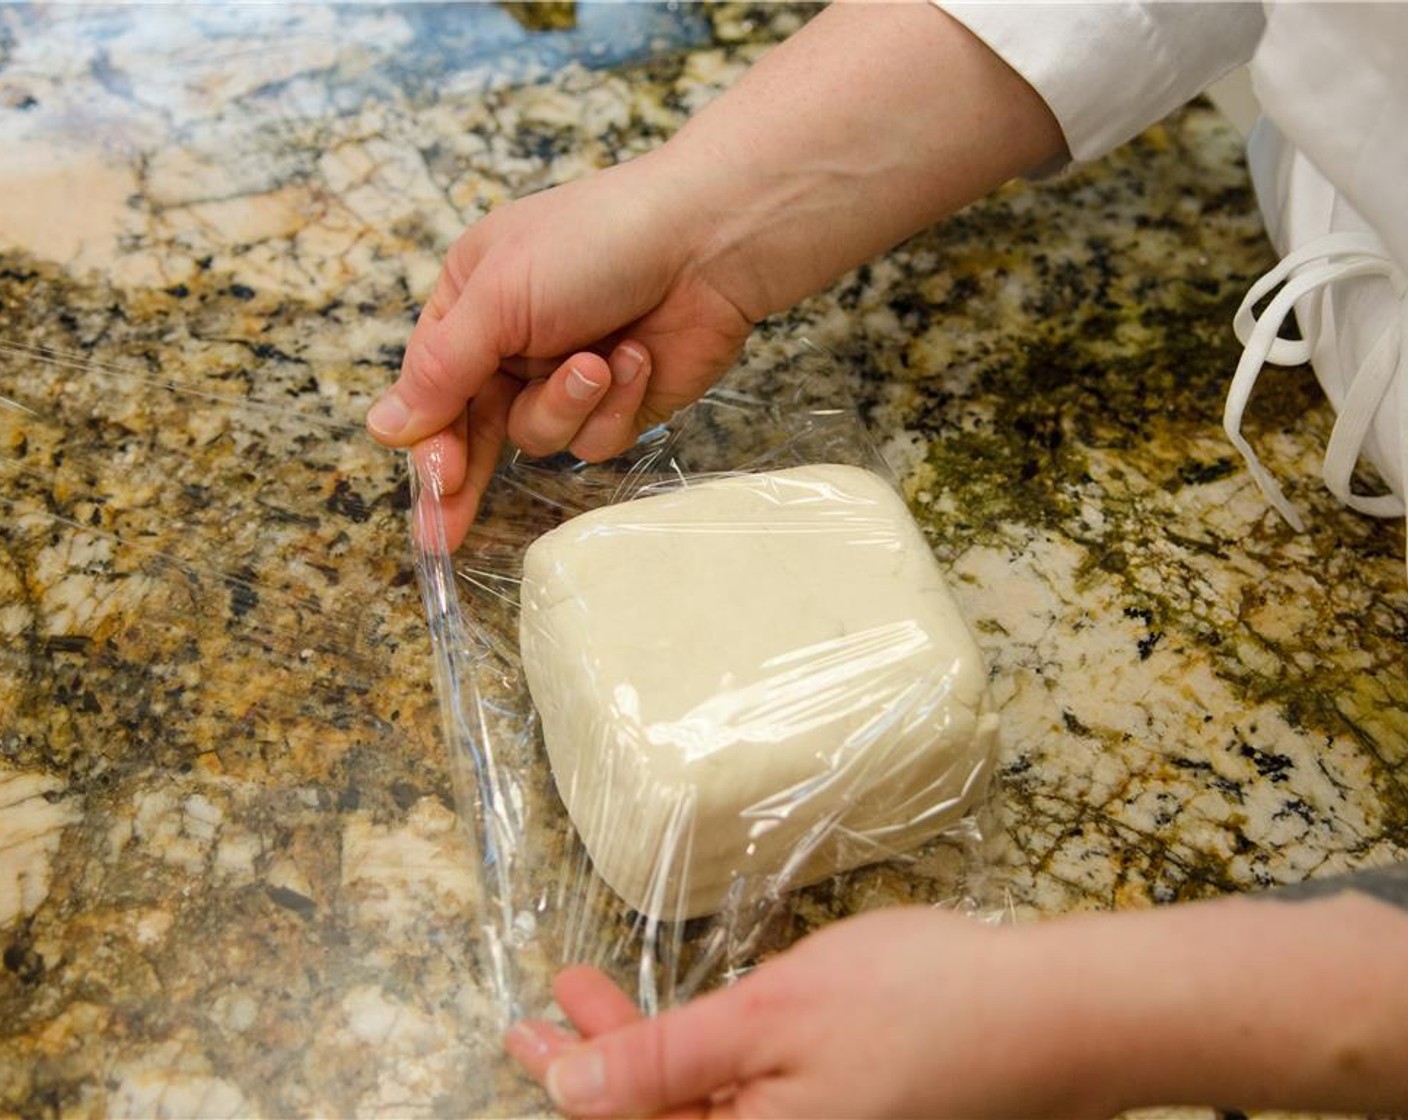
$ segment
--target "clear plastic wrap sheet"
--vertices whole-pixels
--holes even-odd
[[[0,1067],[25,1074],[0,1086],[0,1116],[62,1099],[80,1111],[141,1115],[405,1115],[405,1089],[379,1107],[383,1085],[433,1085],[448,1112],[479,1116],[503,1093],[494,1076],[502,1061],[491,1002],[475,988],[473,886],[443,756],[421,604],[404,538],[409,495],[404,460],[369,441],[358,422],[382,371],[350,369],[335,358],[247,365],[248,347],[236,339],[165,347],[122,331],[116,312],[97,342],[81,343],[56,326],[0,339],[0,853],[0,948],[32,969],[22,984],[12,968],[0,975]]]
[[[450,555],[434,478],[418,482],[416,550],[461,812],[469,823],[484,881],[480,952],[505,1020],[547,1010],[549,977],[563,964],[588,962],[605,970],[650,1012],[740,974],[817,925],[849,912],[898,901],[981,908],[980,815],[996,731],[982,662],[931,553],[854,411],[809,399],[820,354],[808,350],[775,379],[769,401],[718,389],[672,423],[647,433],[626,456],[604,465],[511,458],[501,466],[468,539]]]

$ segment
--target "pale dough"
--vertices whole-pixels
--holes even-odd
[[[850,466],[818,465],[761,474],[730,476],[591,511],[542,536],[526,552],[521,595],[521,655],[560,795],[600,876],[635,909],[672,919],[716,911],[766,876],[785,889],[913,848],[962,817],[984,785],[996,736],[982,659],[922,535],[892,487],[874,473]]]

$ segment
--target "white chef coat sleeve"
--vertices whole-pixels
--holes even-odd
[[[1017,71],[1043,98],[1061,126],[1071,154],[1078,163],[1098,158],[1131,138],[1205,89],[1209,84],[1251,57],[1264,28],[1262,4],[1241,2],[1172,2],[1010,3],[1000,0],[934,3],[960,22]]]

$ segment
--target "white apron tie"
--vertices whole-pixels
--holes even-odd
[[[1374,345],[1354,375],[1341,406],[1324,457],[1322,471],[1327,488],[1347,506],[1377,517],[1404,517],[1405,503],[1401,494],[1361,495],[1351,491],[1351,476],[1379,406],[1389,392],[1408,393],[1408,280],[1377,239],[1365,233],[1337,232],[1322,236],[1289,254],[1251,288],[1234,317],[1234,330],[1244,349],[1227,395],[1223,427],[1269,502],[1298,531],[1305,527],[1302,519],[1240,431],[1245,407],[1264,364],[1293,365],[1309,362],[1315,339],[1285,340],[1276,335],[1298,299],[1346,278],[1377,275],[1389,280],[1401,307],[1398,314]],[[1400,492],[1408,495],[1408,398],[1399,402]],[[1256,303],[1278,287],[1282,287],[1258,319],[1252,310]]]

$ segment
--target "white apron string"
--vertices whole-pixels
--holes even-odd
[[[1371,234],[1340,232],[1322,236],[1288,255],[1251,288],[1234,318],[1234,330],[1244,349],[1227,395],[1223,427],[1270,503],[1298,532],[1305,524],[1241,432],[1244,410],[1264,364],[1297,365],[1310,360],[1314,339],[1286,340],[1276,336],[1298,299],[1338,281],[1358,276],[1379,275],[1389,280],[1402,307],[1399,316],[1379,338],[1353,377],[1331,435],[1323,463],[1323,476],[1330,491],[1344,503],[1364,513],[1384,517],[1404,517],[1406,504],[1400,495],[1366,496],[1352,492],[1349,480],[1380,404],[1388,392],[1408,393],[1408,279]],[[1408,495],[1408,399],[1403,399],[1400,410],[1401,489]],[[1253,312],[1254,305],[1280,285],[1281,289],[1258,319]]]

